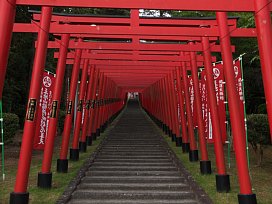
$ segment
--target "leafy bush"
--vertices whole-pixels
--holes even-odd
[[[15,135],[15,134],[19,128],[19,118],[16,114],[10,113],[3,113],[3,117],[4,133],[4,138],[5,142],[11,142]]]
[[[266,105],[267,104],[262,104],[258,106],[258,113],[261,114],[267,114]]]
[[[251,145],[253,148],[256,154],[258,154],[259,158],[258,165],[262,165],[261,164],[263,157],[263,151],[264,145],[266,145],[270,144],[270,136],[269,127],[268,118],[266,114],[252,114],[247,116],[248,137],[248,140]]]
[[[64,129],[64,123],[66,115],[66,111],[61,110],[59,111],[58,122],[58,130],[61,135]]]

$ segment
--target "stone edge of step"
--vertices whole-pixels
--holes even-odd
[[[64,192],[58,199],[56,203],[57,204],[63,204],[68,203],[72,196],[72,194],[80,183],[82,178],[85,177],[85,173],[88,169],[90,167],[91,163],[93,163],[96,157],[106,140],[106,138],[104,138],[101,142],[97,148],[86,160],[76,174],[76,175],[70,182]]]
[[[88,170],[91,165],[94,161],[104,145],[107,143],[108,137],[108,136],[112,130],[112,126],[113,127],[119,122],[120,116],[124,113],[122,112],[115,120],[111,125],[108,132],[97,147],[94,151],[86,160],[76,174],[76,175],[71,181],[66,188],[62,195],[60,195],[60,196],[56,202],[56,204],[65,204],[69,202],[71,200],[73,192],[77,189],[77,187],[80,183],[83,177],[85,177],[85,174]]]
[[[175,153],[170,147],[163,137],[163,134],[160,129],[158,129],[154,122],[147,116],[145,112],[144,113],[150,122],[151,121],[155,131],[157,132],[160,138],[162,144],[168,153],[170,159],[181,173],[183,173],[185,180],[185,184],[186,182],[189,186],[192,192],[195,193],[197,200],[202,204],[212,204],[213,202],[206,192],[201,188],[193,178],[189,172],[184,166]]]
[[[77,188],[77,187],[80,183],[83,177],[85,177],[85,174],[88,170],[91,165],[94,161],[104,145],[107,143],[108,137],[111,134],[108,134],[112,131],[112,127],[116,126],[116,125],[119,121],[120,117],[123,115],[125,108],[119,115],[112,123],[108,129],[105,133],[105,136],[97,147],[94,151],[86,160],[76,174],[76,175],[70,182],[63,193],[58,199],[56,202],[56,204],[64,204],[68,203],[71,199],[73,193]]]

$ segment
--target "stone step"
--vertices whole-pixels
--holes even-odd
[[[97,189],[108,190],[114,189],[127,190],[133,189],[136,190],[178,190],[182,191],[183,190],[188,190],[190,187],[188,185],[181,183],[85,183],[83,182],[76,188],[81,189],[92,189],[99,190]]]
[[[122,162],[118,161],[116,162],[112,161],[114,162],[108,161],[110,162],[104,161],[97,161],[91,165],[93,166],[92,167],[110,166],[170,166],[174,164],[171,162],[155,162],[157,161],[151,162],[132,162],[134,161],[128,162]]]
[[[94,176],[96,177],[90,176],[85,176],[82,180],[82,182],[89,183],[120,183],[118,182],[127,183],[166,183],[170,182],[177,183],[181,183],[185,182],[185,178],[177,176]]]
[[[91,171],[93,170],[94,171],[177,171],[177,168],[174,166],[135,166],[117,166],[111,165],[113,166],[109,166],[99,167],[92,166],[88,169]]]
[[[177,199],[191,199],[196,197],[193,193],[186,191],[177,191],[171,190],[173,191],[166,190],[160,191],[162,190],[130,190],[132,191],[124,190],[95,190],[79,189],[73,193],[72,198],[75,199],[85,199],[90,198],[95,199],[99,199],[103,198],[108,200],[109,199],[161,199],[170,199],[168,200]]]
[[[133,142],[111,142],[110,146],[120,147],[124,146],[122,147],[146,147],[153,148],[154,146],[157,147],[162,147],[160,143],[156,142],[158,143],[143,142],[139,143],[141,142],[135,142],[131,141]]]
[[[110,143],[112,144],[105,144],[105,147],[112,147],[116,148],[119,147],[134,148],[138,147],[139,148],[153,148],[157,147],[162,148],[164,147],[160,144],[145,144],[141,145],[133,144],[122,144],[118,143],[114,144]]]
[[[110,152],[106,152],[102,151],[99,155],[104,156],[112,156],[110,155],[115,156],[115,155],[118,156],[123,156],[121,155],[128,156],[161,156],[161,157],[165,156],[165,151],[164,153],[160,152],[137,152],[133,151],[129,152],[118,152],[114,151]]]
[[[170,162],[172,161],[168,158],[160,159],[162,158],[157,159],[149,158],[142,158],[138,159],[132,158],[124,158],[120,157],[122,158],[98,158],[100,159],[96,158],[95,161],[96,162],[102,162],[117,163],[121,162],[138,163],[151,163],[149,164],[156,163],[161,163]]]
[[[125,136],[121,137],[111,137],[107,139],[107,141],[116,142],[128,142],[128,143],[132,141],[143,143],[141,142],[150,142],[152,144],[153,142],[158,143],[161,141],[157,139],[159,138],[157,138],[152,136],[145,135],[145,137],[134,136],[126,137]]]
[[[97,155],[96,159],[97,158],[98,159],[102,158],[107,159],[105,158],[110,159],[155,159],[153,160],[160,159],[168,159],[168,156],[164,155],[166,156],[160,156],[154,155],[150,156],[144,155],[119,155],[121,156],[115,155]]]
[[[164,152],[165,154],[165,150],[164,150],[160,147],[153,148],[147,147],[149,148],[137,147],[133,147],[129,148],[125,147],[107,147],[105,146],[102,150],[101,152],[111,151],[126,152],[134,151],[139,152]]]
[[[183,200],[177,200],[161,199],[157,200],[151,199],[132,199],[134,200],[126,199],[121,199],[123,200],[117,199],[102,200],[100,199],[80,199],[78,200],[73,200],[68,203],[71,204],[198,204],[198,202],[194,200],[187,199]]]
[[[129,102],[127,108],[115,126],[108,135],[97,155],[95,159],[90,165],[84,176],[75,190],[69,203],[72,204],[162,204],[197,204],[199,203],[186,178],[183,174],[176,166],[169,155],[167,150],[159,134],[153,126],[152,122],[147,119],[140,109],[138,104]]]
[[[95,171],[91,169],[85,173],[87,177],[88,176],[178,176],[181,174],[176,171],[140,171],[104,171],[98,170],[100,171]]]

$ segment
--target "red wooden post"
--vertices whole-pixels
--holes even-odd
[[[16,11],[16,0],[10,0],[8,1],[1,1],[0,4],[0,15],[1,13],[0,22],[0,48],[1,46],[0,53],[0,100],[2,100],[2,94],[7,66],[9,51],[10,44],[11,42],[13,25]]]
[[[102,122],[102,130],[104,131],[102,131],[103,133],[106,129],[106,124],[108,111],[109,105],[110,91],[112,91],[112,87],[110,78],[107,78],[107,87],[105,88],[104,103],[105,108],[104,110]]]
[[[178,94],[179,106],[180,118],[181,122],[182,134],[182,146],[183,152],[186,152],[186,147],[185,149],[186,144],[188,147],[189,140],[187,132],[186,120],[184,106],[184,99],[182,91],[181,78],[180,67],[176,68],[176,72],[177,78],[176,77],[177,83]]]
[[[35,132],[36,120],[36,112],[37,102],[40,97],[40,92],[42,75],[44,68],[46,57],[48,38],[48,34],[50,26],[51,17],[52,11],[52,7],[42,7],[42,17],[39,30],[38,37],[37,48],[35,54],[29,95],[25,122],[21,148],[20,153],[18,164],[18,168],[17,172],[15,185],[14,192],[10,194],[10,203],[24,203],[28,202],[29,196],[27,189],[28,179],[31,161],[32,152],[33,144],[33,140]]]
[[[98,121],[97,125],[99,134],[99,137],[102,132],[101,124],[102,122],[102,116],[104,108],[103,101],[104,99],[105,87],[107,79],[105,75],[106,74],[102,74],[102,81],[99,94],[99,112],[97,121]]]
[[[166,78],[163,79],[164,84],[163,89],[165,93],[166,105],[167,110],[168,122],[168,126],[167,133],[171,138],[172,126],[172,122],[171,111],[170,107],[169,100],[168,90],[166,84]]]
[[[108,90],[107,88],[106,92],[106,110],[104,115],[103,124],[103,129],[105,130],[107,128],[109,121],[110,114],[112,107],[112,101],[111,101],[114,96],[115,88],[112,80],[110,79],[109,80]]]
[[[181,137],[180,133],[178,117],[178,112],[177,97],[175,87],[174,74],[174,70],[170,72],[170,88],[172,99],[172,105],[174,120],[174,126],[175,132],[174,139],[176,143],[176,146],[181,146],[182,140],[181,142]]]
[[[100,72],[99,82],[98,93],[96,101],[96,108],[95,125],[96,137],[99,137],[101,132],[100,127],[100,122],[101,106],[102,93],[104,82],[104,78],[105,78],[103,73]]]
[[[164,84],[163,86],[165,94],[166,101],[166,105],[168,118],[168,123],[169,121],[168,127],[169,127],[167,131],[167,133],[171,138],[173,134],[172,130],[173,132],[173,125],[172,127],[173,122],[172,113],[171,109],[169,92],[167,80],[166,76],[163,80]]]
[[[106,110],[106,106],[107,108],[105,101],[106,103],[106,96],[109,83],[109,78],[107,77],[105,77],[103,88],[102,95],[102,108],[100,118],[100,129],[102,133],[103,133],[105,129],[104,122],[104,115]]]
[[[231,48],[230,40],[229,31],[227,23],[227,14],[223,12],[217,12],[216,15],[219,26],[220,39],[222,52],[222,57],[224,64],[224,71],[226,82],[226,86],[228,94],[230,115],[232,131],[234,139],[234,145],[235,151],[236,161],[238,172],[238,176],[240,187],[240,194],[238,195],[239,203],[257,203],[256,199],[256,195],[252,193],[252,188],[249,174],[247,161],[246,148],[245,129],[242,122],[243,120],[241,111],[242,111],[239,107],[239,98],[237,90],[236,92],[235,79],[235,75],[233,67],[233,62]],[[217,175],[218,182],[216,183],[223,183],[227,182],[225,177],[220,177],[220,175]]]
[[[62,142],[60,152],[60,156],[58,160],[57,161],[57,172],[67,173],[68,169],[68,161],[67,157],[70,138],[71,131],[72,127],[72,123],[74,111],[74,105],[76,92],[78,81],[78,74],[79,76],[81,58],[82,50],[78,49],[77,49],[75,53],[75,61],[73,67],[70,86],[70,87],[67,110],[66,111],[66,115],[64,123],[64,129],[62,137]],[[79,42],[83,41],[79,38]]]
[[[162,109],[162,105],[161,94],[159,90],[159,82],[156,82],[155,86],[156,86],[157,103],[158,117],[158,123],[160,124],[158,124],[161,129],[162,127],[163,122]]]
[[[162,128],[163,128],[163,123],[164,125],[163,120],[164,122],[163,115],[163,110],[164,108],[162,104],[162,98],[161,94],[162,94],[160,91],[159,84],[159,80],[156,84],[157,95],[158,99],[158,106],[157,108],[159,112],[159,127]]]
[[[170,75],[168,75],[167,77],[166,84],[167,82],[168,93],[169,105],[171,116],[171,125],[172,129],[171,133],[172,141],[175,142],[176,136],[177,134],[175,125],[176,125],[174,105],[173,101],[174,99],[174,97],[172,93],[171,86],[171,82]]]
[[[201,96],[199,88],[198,71],[198,69],[196,61],[196,53],[194,52],[190,52],[191,62],[191,70],[193,82],[194,91],[195,101],[196,106],[194,112],[197,116],[198,131],[200,150],[201,154],[200,169],[202,174],[211,174],[211,163],[209,159],[208,158],[207,146],[206,145],[205,130],[204,123],[202,114],[201,101]],[[193,42],[189,42],[190,46],[191,45],[195,44]]]
[[[188,133],[190,141],[189,146],[184,147],[186,148],[186,153],[190,148],[189,153],[189,160],[192,162],[198,161],[198,152],[196,143],[194,135],[193,120],[192,116],[192,112],[190,104],[190,100],[189,91],[187,74],[187,70],[184,61],[182,64],[182,76],[184,89],[185,101],[186,109],[186,113],[188,125]]]
[[[82,119],[83,105],[86,91],[87,81],[88,72],[89,66],[89,59],[85,59],[84,62],[81,79],[80,84],[79,98],[77,107],[76,122],[75,121],[74,135],[71,149],[70,150],[70,160],[77,161],[78,161],[79,157],[79,139],[81,127]]]
[[[169,124],[169,120],[168,115],[169,117],[168,112],[169,114],[167,107],[167,103],[166,99],[167,100],[165,96],[165,93],[163,85],[163,80],[160,80],[159,83],[159,89],[161,93],[161,95],[163,106],[164,117],[163,132],[164,130],[165,134],[168,134]]]
[[[150,86],[150,102],[149,111],[154,122],[155,122],[155,114],[156,116],[155,110],[156,112],[154,105],[154,101],[156,100],[154,96],[155,92],[154,94],[154,86],[152,86],[154,85]]]
[[[51,166],[54,147],[54,143],[56,135],[58,119],[58,115],[60,104],[61,98],[62,88],[64,77],[66,66],[66,60],[69,43],[70,35],[68,34],[63,34],[62,37],[61,41],[62,45],[60,48],[60,57],[59,57],[57,66],[55,83],[53,91],[51,110],[50,118],[49,118],[47,138],[46,138],[44,151],[42,163],[42,168],[41,172],[38,173],[38,187],[45,188],[51,188],[52,182],[52,177]]]
[[[254,0],[255,12],[255,19],[257,31],[257,36],[259,48],[260,59],[261,61],[262,75],[266,100],[266,104],[270,130],[271,142],[272,140],[272,89],[271,85],[272,73],[272,60],[271,56],[272,50],[272,40],[271,35],[272,37],[271,19],[269,7],[269,2],[271,6],[271,1],[265,0]]]
[[[101,81],[102,77],[102,73],[100,72],[98,72],[98,82],[95,94],[94,101],[94,114],[92,128],[93,139],[96,140],[96,139],[99,135],[98,134],[97,123],[98,125],[98,113],[99,115],[98,110],[99,110],[98,103],[98,95],[100,94],[99,92],[99,88],[100,90],[102,79]]]
[[[112,122],[112,118],[115,116],[113,116],[115,112],[115,107],[117,103],[118,93],[118,88],[115,82],[113,82],[114,90],[114,92],[112,100],[112,105],[111,105],[112,107],[110,115],[109,122],[110,123]]]
[[[214,146],[216,159],[217,173],[221,177],[225,177],[226,182],[221,184],[224,186],[219,185],[218,183],[217,186],[221,186],[223,189],[219,188],[218,191],[228,191],[230,190],[230,186],[229,175],[226,175],[226,172],[224,156],[224,152],[221,133],[219,121],[219,115],[217,105],[215,89],[214,83],[213,70],[212,66],[211,57],[209,38],[207,37],[202,37],[202,41],[204,57],[205,70],[206,70],[207,83],[208,101],[210,106],[212,126],[214,141]]]
[[[87,140],[87,141],[89,140],[96,140],[96,134],[93,130],[95,117],[95,102],[97,90],[98,82],[98,71],[96,70],[94,74],[95,74],[94,79],[94,85],[92,94],[91,98],[91,102],[90,117],[90,121],[88,127],[88,132]],[[90,144],[90,142],[87,142],[88,144],[89,146]],[[88,138],[92,138],[90,139],[88,139]]]
[[[94,74],[95,70],[93,66],[91,66],[91,68],[89,76],[87,92],[86,100],[86,104],[84,107],[84,116],[82,128],[82,131],[79,143],[79,151],[82,152],[86,152],[87,150],[87,141],[86,143],[87,130],[89,123],[89,114],[91,99],[92,93],[94,92],[93,88],[94,84]]]
[[[158,106],[157,109],[159,112],[159,127],[162,128],[163,128],[164,122],[164,109],[162,97],[162,91],[161,93],[159,84],[160,82],[159,80],[156,84],[157,98],[158,96],[157,102]]]
[[[115,98],[116,88],[112,80],[110,80],[110,89],[108,91],[107,106],[107,112],[105,118],[105,128],[107,128],[109,123],[110,123],[110,118],[112,113],[113,107],[113,99]]]

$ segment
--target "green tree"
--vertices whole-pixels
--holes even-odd
[[[264,147],[269,144],[270,144],[270,134],[269,129],[268,118],[266,114],[252,114],[247,116],[248,137],[248,140],[252,147],[254,151],[258,156],[258,166],[261,166],[263,158]]]

